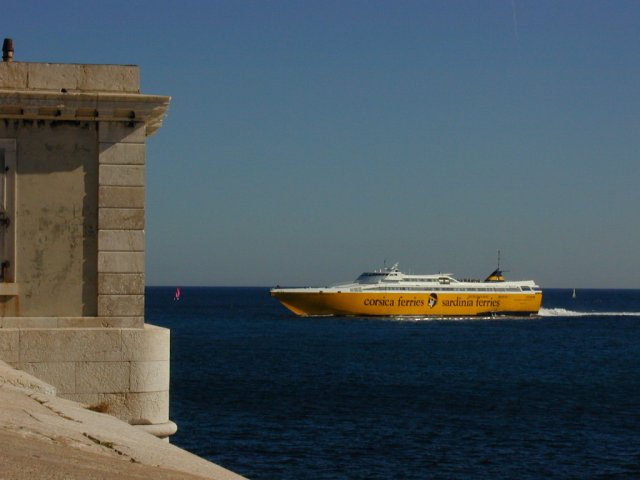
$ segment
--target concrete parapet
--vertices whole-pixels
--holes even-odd
[[[145,324],[144,328],[40,328],[22,329],[0,328],[0,359],[26,372],[55,387],[59,396],[91,405],[101,405],[111,414],[132,424],[159,425],[169,422],[169,379],[170,369],[169,330]]]
[[[122,338],[121,329],[84,328],[75,329],[50,328],[52,329],[20,329],[20,352],[19,359],[20,363],[37,362],[44,362],[51,363],[72,361],[73,362],[96,361],[110,362],[122,360]]]
[[[33,376],[46,382],[47,384],[54,385],[57,392],[67,392],[75,390],[76,362],[63,362],[47,363],[43,362],[27,363],[17,362],[12,364],[21,370]]]
[[[173,421],[169,421],[163,424],[143,425],[138,424],[134,426],[143,431],[150,434],[162,439],[166,439],[170,436],[175,434],[178,429],[177,425]]]
[[[6,330],[8,329],[0,329],[0,360],[14,364],[19,361],[19,331],[14,329]]]
[[[169,391],[160,391],[158,392],[139,392],[129,393],[126,395],[127,399],[126,406],[127,408],[126,415],[130,424],[149,425],[165,423],[169,421]]]
[[[155,437],[164,438],[176,432],[176,425],[170,421],[143,424],[145,418],[137,417],[137,424],[132,426],[106,415],[87,409],[87,405],[94,406],[102,402],[96,398],[78,403],[56,396],[55,388],[24,372],[18,371],[0,361],[0,442],[2,446],[0,466],[0,478],[96,478],[113,480],[140,478],[193,480],[207,478],[213,480],[234,480],[242,477],[193,455]],[[123,396],[122,405],[128,401]]]
[[[2,62],[0,66],[0,88],[41,90],[59,92],[63,89],[68,92],[75,91],[99,91],[108,92],[139,93],[139,66],[103,65],[41,63],[28,63],[20,62],[10,63]]]
[[[114,393],[74,393],[58,394],[63,398],[81,403],[91,408],[99,406],[107,413],[132,425],[161,425],[169,422],[168,412],[169,408],[169,395],[168,391],[154,392]]]
[[[111,393],[125,392],[129,391],[130,369],[130,362],[101,362],[81,362],[76,364],[75,369],[75,384],[73,390],[67,391],[58,388],[58,393],[63,396],[68,393],[92,393],[97,391]]]
[[[7,89],[23,89],[28,87],[28,68],[26,68],[19,63],[2,62],[0,65],[0,88]]]
[[[168,329],[146,324],[144,329],[122,329],[122,359],[132,361],[168,361],[170,357],[169,345],[170,333]]]
[[[55,387],[42,381],[27,373],[13,368],[5,362],[0,361],[0,390],[9,387],[24,389],[31,392],[47,395],[55,395],[56,391]]]
[[[169,391],[169,377],[170,365],[168,360],[166,361],[152,361],[130,362],[129,389],[133,392],[162,391]]]
[[[62,317],[2,317],[0,320],[0,326],[3,330],[0,330],[0,335],[3,335],[9,329],[36,328],[36,329],[51,328],[57,328]]]
[[[70,328],[142,328],[144,324],[144,316],[97,317],[0,317],[0,340],[11,331],[16,332],[14,329]],[[2,359],[2,351],[0,346],[0,359]]]

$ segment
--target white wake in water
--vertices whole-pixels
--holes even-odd
[[[538,315],[544,317],[573,317],[596,316],[627,316],[640,317],[640,312],[590,312],[574,311],[561,308],[541,308]]]

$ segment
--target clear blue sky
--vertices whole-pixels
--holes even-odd
[[[534,278],[544,287],[640,287],[640,1],[482,1],[90,1],[3,2],[3,37],[14,38],[17,61],[140,64],[143,93],[171,95],[172,103],[163,128],[149,140],[147,154],[147,285],[319,285],[353,279],[360,271],[396,261],[407,270],[423,273],[444,271],[481,278],[495,266],[497,249],[510,278]]]

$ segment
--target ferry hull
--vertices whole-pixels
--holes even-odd
[[[298,291],[282,289],[273,289],[270,294],[276,298],[288,309],[299,316],[391,316],[442,317],[465,317],[499,315],[529,316],[537,314],[541,306],[542,292],[521,293],[457,293],[427,292],[423,293],[367,292],[352,292]]]

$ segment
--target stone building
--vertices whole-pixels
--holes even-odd
[[[0,68],[0,359],[55,386],[59,395],[103,410],[164,438],[177,428],[169,419],[169,330],[144,323],[145,213],[145,139],[159,129],[169,104],[170,97],[140,94],[138,66],[92,65],[13,62],[12,42],[5,40]]]

